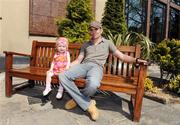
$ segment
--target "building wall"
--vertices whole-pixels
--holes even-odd
[[[3,20],[1,20],[2,26],[0,27],[2,27],[0,47],[0,53],[1,55],[4,50],[20,52],[26,53],[30,53],[31,47],[31,43],[32,39],[38,39],[38,40],[42,39],[47,41],[48,40],[53,40],[56,38],[34,37],[30,37],[29,34],[29,1],[27,0],[12,0],[14,1],[6,0],[1,0],[0,2],[2,13],[1,11]]]
[[[105,4],[105,2],[108,0],[96,0],[96,20],[101,21],[101,19],[103,15]]]
[[[32,40],[54,41],[55,41],[56,38],[52,37],[41,37],[29,36],[29,1],[27,0],[0,0],[0,17],[4,18],[1,20],[0,21],[0,28],[1,26],[0,35],[0,56],[3,55],[3,51],[13,51],[25,53],[30,53],[31,50]],[[100,21],[101,19],[104,7],[105,0],[96,0],[96,19]]]
[[[2,47],[2,40],[1,37],[2,39],[1,33],[2,35],[2,23],[1,25],[2,21],[0,18],[0,51],[1,51]],[[1,5],[2,5],[0,1],[0,17],[1,19],[2,17],[2,9]]]

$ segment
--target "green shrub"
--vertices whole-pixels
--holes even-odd
[[[176,40],[172,39],[174,40],[164,40],[160,43],[159,43],[155,49],[152,54],[152,60],[153,58],[155,62],[157,62],[160,67],[161,71],[161,77],[162,77],[164,72],[167,72],[168,75],[170,75],[170,79],[176,77],[179,73],[180,75],[180,41]]]
[[[145,59],[149,59],[150,57],[150,55],[151,51],[155,44],[150,41],[148,37],[147,37],[142,34],[134,32],[128,32],[122,33],[124,34],[119,33],[115,35],[112,34],[110,30],[107,31],[109,32],[105,34],[105,37],[113,42],[116,46],[125,45],[133,45],[140,44],[141,46],[141,58]]]
[[[175,77],[176,78],[171,79],[168,85],[168,88],[172,91],[178,94],[180,94],[180,74]]]
[[[157,87],[154,86],[153,82],[150,78],[146,78],[145,80],[145,84],[144,88],[145,86],[145,91],[148,91],[153,93],[157,93]]]
[[[63,36],[67,37],[70,41],[71,42],[83,42],[87,40],[89,40],[90,36],[89,37],[88,27],[89,29],[89,24],[93,19],[93,15],[91,5],[91,1],[89,0],[70,0],[70,1],[67,6],[67,11],[66,18],[60,18],[56,20],[56,23],[58,27],[58,32],[59,36]]]
[[[113,35],[120,33],[123,33],[127,31],[127,27],[125,17],[125,0],[107,0],[105,6],[103,17],[101,23],[102,21],[103,29],[105,34],[109,32],[107,31],[110,30]]]

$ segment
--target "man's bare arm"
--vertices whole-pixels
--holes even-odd
[[[84,57],[84,54],[80,54],[77,59],[73,61],[70,65],[70,67],[75,66],[73,65],[80,64],[81,63]]]
[[[125,62],[136,63],[137,59],[136,61],[136,58],[129,56],[124,54],[118,50],[116,50],[114,54],[114,55],[120,59],[121,60]],[[138,59],[138,63],[147,63],[147,61],[146,60]]]

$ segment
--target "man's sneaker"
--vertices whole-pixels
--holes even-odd
[[[70,100],[67,102],[66,101],[65,108],[65,109],[69,110],[75,108],[77,105],[77,103],[72,99]]]
[[[95,100],[91,100],[90,103],[90,104],[87,110],[90,114],[92,120],[96,121],[99,117],[99,112],[97,106],[96,108],[96,104]]]
[[[52,89],[50,88],[46,88],[43,92],[43,96],[45,96],[49,95]]]

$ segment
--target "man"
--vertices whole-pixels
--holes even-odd
[[[59,78],[62,85],[71,96],[74,99],[72,99],[65,104],[65,108],[68,109],[72,109],[76,107],[78,105],[85,111],[89,112],[92,119],[93,120],[97,120],[99,116],[99,112],[96,106],[96,104],[95,100],[91,100],[90,96],[94,95],[100,85],[100,81],[102,80],[103,74],[103,67],[110,52],[114,54],[116,56],[123,61],[128,62],[139,62],[146,63],[146,61],[144,60],[137,59],[130,56],[125,55],[119,51],[116,47],[111,41],[104,39],[101,35],[103,31],[101,25],[98,21],[94,21],[90,23],[89,32],[91,37],[90,41],[84,43],[81,48],[80,53],[77,59],[71,63],[70,69],[59,75]],[[73,81],[74,80],[79,77],[83,77],[86,78],[86,85],[84,89],[80,90],[77,87]]]

